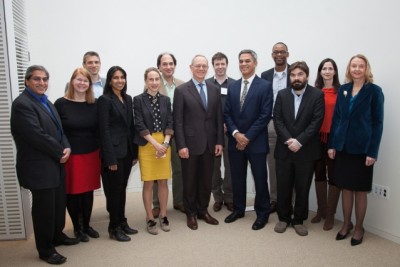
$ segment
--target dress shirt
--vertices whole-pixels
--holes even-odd
[[[95,98],[99,98],[103,93],[103,86],[102,81],[99,75],[99,80],[95,82],[92,83],[92,86]]]
[[[204,79],[203,82],[201,82],[203,85],[203,90],[205,94],[206,102],[207,104],[208,102],[208,100],[207,87]],[[201,88],[199,84],[201,83],[199,82],[193,78],[192,80],[194,83],[199,93],[200,96],[200,92]]]
[[[296,119],[298,111],[298,110],[302,100],[302,98],[306,89],[306,88],[307,87],[303,88],[300,92],[302,93],[298,94],[295,93],[300,91],[295,91],[296,90],[292,89],[292,93],[294,97],[294,105],[295,113],[294,115]]]
[[[273,85],[274,103],[275,103],[278,91],[282,89],[287,88],[287,64],[286,67],[284,71],[282,72],[276,72],[275,68],[274,70],[273,81]]]

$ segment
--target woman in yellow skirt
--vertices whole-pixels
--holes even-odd
[[[141,175],[141,179],[143,182],[143,190],[142,194],[146,215],[147,231],[151,234],[157,235],[158,232],[152,212],[152,198],[154,181],[157,181],[158,187],[158,196],[160,203],[160,213],[159,217],[161,230],[168,232],[170,230],[166,212],[168,197],[168,186],[167,182],[171,177],[171,153],[169,145],[170,140],[173,133],[173,124],[170,98],[158,92],[161,81],[161,76],[157,68],[147,68],[144,75],[145,87],[146,89],[144,93],[134,97],[134,113],[136,133],[134,138],[134,142],[139,145],[139,159]]]

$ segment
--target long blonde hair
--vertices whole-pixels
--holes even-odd
[[[345,77],[345,82],[352,82],[353,80],[353,79],[350,72],[350,68],[351,62],[354,58],[358,58],[362,59],[365,63],[366,65],[365,78],[365,82],[373,83],[373,74],[372,74],[370,65],[368,60],[365,56],[361,54],[356,54],[358,55],[355,55],[350,59],[348,64],[347,67]]]
[[[70,79],[69,85],[67,90],[65,94],[65,97],[69,99],[74,99],[74,90],[73,81],[78,75],[82,75],[89,80],[89,87],[86,93],[85,97],[88,104],[92,104],[95,103],[95,99],[93,90],[91,78],[89,72],[84,68],[80,67],[75,69]]]

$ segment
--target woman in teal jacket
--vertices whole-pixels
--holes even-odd
[[[328,147],[329,147],[328,154],[330,158],[335,159],[334,176],[334,182],[338,187],[342,189],[342,200],[344,220],[343,225],[341,229],[336,236],[336,240],[342,240],[346,238],[353,227],[351,220],[353,202],[355,199],[355,209],[356,223],[355,228],[351,242],[352,246],[358,245],[362,243],[364,231],[363,224],[367,207],[367,194],[372,188],[373,166],[377,159],[383,128],[384,106],[384,97],[381,88],[373,83],[373,77],[369,63],[366,57],[362,55],[355,55],[350,60],[346,72],[346,81],[348,83],[341,86],[338,91],[338,95],[332,122]]]

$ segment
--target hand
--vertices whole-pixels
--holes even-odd
[[[330,159],[335,159],[336,151],[335,149],[328,149],[328,152],[327,152]]]
[[[157,143],[154,146],[156,150],[156,157],[159,158],[163,157],[166,153],[167,152],[167,148],[161,144]]]
[[[240,150],[242,150],[240,151],[245,150],[246,146],[247,145],[242,145],[238,143],[236,145],[236,149]]]
[[[376,159],[374,158],[368,157],[367,155],[366,160],[366,164],[365,162],[366,166],[372,166],[376,161]]]
[[[67,162],[67,160],[68,160],[71,153],[71,149],[69,148],[65,148],[63,151],[63,155],[61,159],[60,158],[60,163],[62,163],[62,164]]]
[[[111,171],[117,171],[118,169],[118,165],[116,164],[112,165],[111,165],[107,168]]]
[[[189,152],[188,148],[183,148],[178,151],[180,157],[184,159],[187,158],[185,159],[189,158]]]
[[[287,142],[288,147],[292,152],[296,152],[299,151],[302,146],[297,140],[298,139],[290,138]]]
[[[234,137],[236,140],[239,145],[240,143],[240,146],[244,146],[244,147],[248,145],[249,143],[249,139],[247,139],[247,137],[243,134],[239,132],[237,132],[234,136]]]
[[[215,156],[217,157],[222,155],[223,150],[223,146],[221,145],[216,145],[215,148]]]

